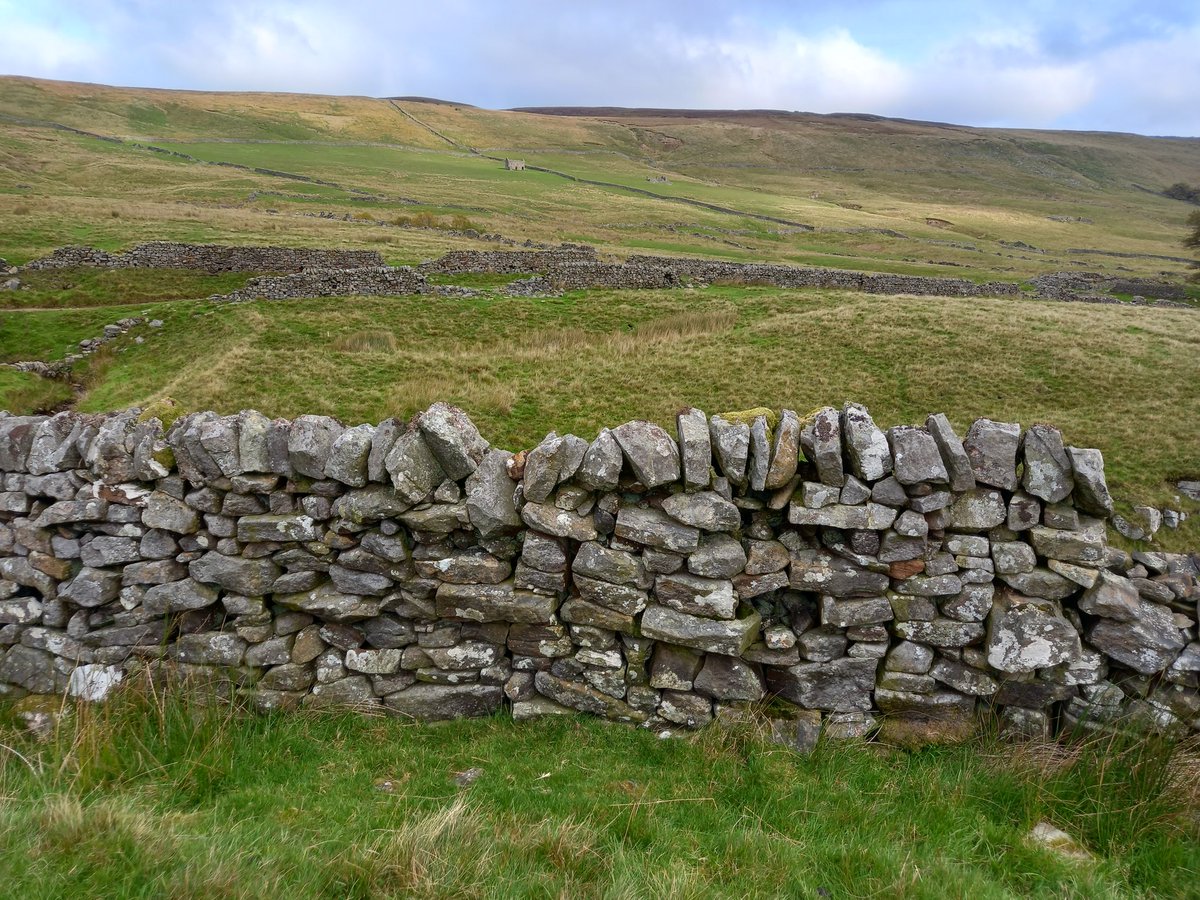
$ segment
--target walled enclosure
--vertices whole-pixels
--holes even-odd
[[[780,739],[805,747],[821,732],[837,738],[908,729],[927,739],[969,731],[979,706],[995,707],[1006,729],[1041,735],[1064,723],[1182,733],[1200,730],[1197,557],[1126,552],[1106,546],[1105,518],[1113,511],[1099,451],[1066,447],[1057,429],[977,420],[961,441],[944,416],[882,432],[861,405],[822,409],[808,418],[762,410],[722,417],[682,410],[674,434],[642,420],[603,430],[593,441],[550,433],[535,449],[515,454],[490,447],[461,410],[438,403],[412,421],[348,427],[321,415],[273,421],[256,412],[188,414],[168,428],[134,410],[102,416],[0,417],[0,696],[61,692],[97,699],[132,670],[149,667],[244,691],[263,709],[315,704],[360,704],[423,720],[484,715],[509,707],[517,719],[576,710],[657,728],[698,726],[768,696]]]

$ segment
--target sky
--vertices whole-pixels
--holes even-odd
[[[1090,0],[1084,2],[952,0],[739,0],[557,0],[116,0],[0,0],[0,73],[130,86],[214,90],[267,90],[379,96],[419,94],[494,108],[544,105],[765,108],[821,112],[856,112],[984,126],[1125,131],[1158,135],[1200,136],[1200,1]]]

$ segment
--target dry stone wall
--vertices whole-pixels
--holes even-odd
[[[378,251],[321,249],[303,249],[261,246],[238,246],[202,245],[161,241],[139,244],[128,251],[115,254],[89,247],[73,246],[58,249],[48,256],[28,263],[24,268],[33,270],[82,267],[119,268],[173,268],[192,269],[210,272],[299,272],[305,268],[346,269],[384,266],[384,260]]]
[[[636,420],[585,438],[551,433],[534,448],[514,454],[491,446],[461,410],[438,403],[411,421],[349,427],[323,415],[272,420],[256,412],[188,414],[167,428],[134,410],[101,416],[63,413],[50,417],[0,416],[0,696],[63,692],[96,699],[136,669],[198,677],[248,695],[263,709],[347,703],[425,720],[510,712],[518,719],[577,710],[655,728],[696,727],[765,699],[780,739],[804,748],[820,733],[836,738],[910,731],[926,739],[968,731],[981,708],[994,709],[1007,729],[1042,735],[1063,724],[1183,733],[1200,730],[1197,557],[1127,552],[1107,546],[1105,521],[1113,511],[1099,451],[1067,446],[1056,428],[977,420],[960,439],[944,415],[882,431],[862,406],[823,409],[804,419],[789,410],[708,416],[695,408],[681,411],[672,430]]]
[[[547,291],[560,290],[669,288],[694,283],[728,282],[762,284],[786,288],[830,288],[872,293],[953,296],[1019,296],[1019,286],[1005,282],[978,283],[960,279],[854,272],[845,270],[659,256],[634,255],[619,263],[601,262],[586,247],[544,251],[455,251],[420,269],[445,273],[539,273],[542,277],[540,286]]]

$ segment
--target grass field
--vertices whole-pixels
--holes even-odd
[[[571,716],[520,725],[499,718],[424,726],[348,712],[245,717],[230,709],[130,690],[102,709],[79,708],[47,745],[18,733],[13,710],[0,711],[0,842],[0,884],[10,897],[482,897],[515,896],[580,897],[1195,897],[1200,871],[1200,757],[1185,748],[1103,742],[1013,746],[985,736],[964,745],[906,753],[875,745],[823,745],[809,759],[768,743],[755,725],[715,726],[694,737],[663,740],[648,732]],[[1031,844],[1026,834],[1042,820],[1068,830],[1089,856],[1076,861]]]
[[[21,732],[14,703],[0,706],[0,897],[364,897],[401,896],[1200,897],[1200,765],[1194,748],[1105,744],[1012,747],[986,735],[963,745],[908,754],[870,745],[823,746],[808,759],[769,744],[756,726],[716,727],[682,740],[572,717],[522,725],[495,719],[433,727],[359,715],[315,712],[264,717],[133,689],[102,709],[78,708],[47,745]],[[494,244],[451,228],[455,221],[517,240],[590,242],[607,258],[647,252],[1013,281],[1060,269],[1182,281],[1185,205],[1151,193],[1200,172],[1200,140],[970,129],[835,116],[555,116],[365,98],[158,92],[0,78],[0,255],[17,264],[74,242],[115,250],[151,239],[373,249],[397,265]],[[728,286],[672,291],[596,291],[527,300],[491,293],[509,278],[469,275],[432,279],[490,291],[476,298],[372,297],[213,306],[203,298],[236,289],[247,276],[123,270],[22,272],[23,290],[0,292],[0,361],[59,359],[121,317],[162,318],[162,329],[137,328],[76,368],[72,385],[0,368],[0,409],[102,411],[173,398],[185,409],[333,414],[350,423],[410,415],[441,399],[463,406],[492,443],[517,451],[554,429],[586,436],[635,417],[671,425],[678,408],[694,404],[712,413],[764,405],[801,411],[857,399],[886,427],[945,411],[960,430],[976,417],[1058,424],[1070,444],[1100,447],[1120,510],[1141,502],[1182,507],[1192,518],[1157,539],[1165,549],[1200,548],[1200,504],[1174,500],[1173,480],[1200,477],[1200,319],[1194,311],[1008,300],[895,297]],[[1067,861],[1025,839],[1040,820],[1066,828],[1091,855]],[[563,174],[506,171],[488,156],[514,156]],[[812,232],[755,218],[765,215],[811,224]],[[483,774],[464,788],[454,778],[475,767]]]

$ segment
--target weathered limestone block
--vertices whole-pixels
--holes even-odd
[[[876,503],[855,506],[836,504],[810,509],[792,502],[788,508],[788,521],[795,525],[822,526],[847,530],[859,530],[863,529],[880,530],[891,527],[897,517],[896,509]]]
[[[642,611],[650,601],[646,591],[624,584],[618,584],[591,578],[576,573],[573,578],[574,584],[583,600],[615,610],[626,615],[632,616]]]
[[[488,585],[442,583],[436,590],[437,615],[442,618],[458,619],[476,622],[503,622],[533,624],[551,624],[558,602],[556,597],[515,590],[511,580],[500,584]]]
[[[237,539],[243,542],[257,542],[264,541],[285,542],[294,541],[298,542],[319,540],[322,531],[309,516],[301,515],[297,516],[252,515],[239,517],[237,525]]]
[[[848,401],[843,407],[841,421],[847,452],[854,475],[866,482],[879,481],[892,471],[893,460],[886,436],[876,425],[865,407]]]
[[[442,402],[437,402],[418,417],[417,424],[431,453],[448,478],[459,481],[470,474],[477,468],[489,446],[465,413],[460,409]]]
[[[472,526],[485,538],[492,538],[516,533],[520,529],[521,519],[515,505],[514,496],[516,484],[507,474],[507,466],[512,454],[503,450],[491,449],[485,453],[476,469],[466,480],[466,509]]]
[[[624,506],[617,512],[615,532],[619,538],[652,547],[684,553],[690,553],[699,547],[700,532],[698,528],[680,523],[658,509]]]
[[[526,454],[522,482],[523,493],[528,502],[545,503],[559,483],[566,451],[565,440],[554,432],[550,432],[540,443]]]
[[[1063,443],[1061,432],[1052,426],[1035,424],[1025,432],[1022,443],[1025,468],[1022,483],[1028,493],[1050,503],[1058,503],[1070,495],[1074,487],[1071,462]]]
[[[800,421],[795,412],[788,409],[783,409],[775,431],[770,461],[764,482],[765,490],[776,490],[788,484],[797,472],[800,448]]]
[[[220,592],[216,589],[188,578],[181,580],[153,586],[148,589],[143,597],[143,606],[148,613],[155,615],[164,615],[201,609],[216,603]]]
[[[367,423],[345,430],[338,435],[332,444],[324,471],[325,477],[339,481],[352,487],[362,487],[366,485],[368,477],[368,462],[374,438],[374,427]]]
[[[677,430],[682,464],[684,485],[689,490],[701,490],[709,486],[712,463],[712,450],[708,419],[703,411],[693,408],[680,412],[677,416]]]
[[[447,477],[419,429],[411,429],[398,436],[384,460],[384,466],[396,490],[404,499],[413,504],[423,502]]]
[[[986,651],[988,664],[998,671],[1008,673],[1024,673],[1072,662],[1080,656],[1081,648],[1079,634],[1067,619],[1062,616],[1051,603],[1005,591],[1000,594],[988,618]]]
[[[949,648],[968,646],[981,640],[985,634],[985,629],[982,623],[966,623],[944,618],[936,618],[927,621],[919,620],[900,620],[898,615],[894,628],[894,633],[904,640],[936,647]]]
[[[702,491],[694,493],[673,494],[664,500],[662,506],[663,511],[683,524],[713,532],[722,532],[733,531],[741,527],[741,514],[737,507],[731,502],[713,491]]]
[[[886,597],[878,597],[855,599],[841,599],[827,595],[822,595],[820,608],[822,625],[844,628],[882,623],[892,621],[894,617],[891,605]]]
[[[84,567],[71,581],[60,588],[57,593],[58,598],[85,608],[101,606],[116,599],[121,587],[121,576],[120,572]],[[4,561],[0,561],[0,572],[11,579],[11,573],[4,571]]]
[[[1099,566],[1103,564],[1107,558],[1107,549],[1103,522],[1099,520],[1088,520],[1079,531],[1066,531],[1040,526],[1035,526],[1029,530],[1030,540],[1039,556],[1075,564]]]
[[[821,550],[802,550],[792,554],[790,573],[790,584],[794,590],[822,593],[841,598],[878,596],[888,589],[890,580],[887,574],[868,570],[850,561]]]
[[[897,426],[890,429],[887,434],[894,463],[893,473],[896,480],[905,485],[922,483],[941,484],[948,482],[949,477],[937,444],[927,428],[914,426]]]
[[[377,598],[343,594],[331,583],[327,582],[309,591],[274,595],[274,601],[284,607],[316,616],[334,622],[355,622],[371,618],[379,614],[381,605]]]
[[[384,696],[383,701],[384,707],[391,713],[421,721],[435,721],[488,716],[500,710],[504,699],[503,690],[500,686],[479,684],[457,685],[416,684],[404,690]]]
[[[748,567],[747,555],[740,542],[730,535],[717,533],[702,535],[698,548],[687,556],[687,569],[691,574],[710,578],[727,579],[740,573]],[[785,548],[778,544],[783,558],[774,571],[785,568],[788,560]]]
[[[694,689],[719,701],[756,701],[762,698],[764,694],[763,678],[758,666],[743,660],[717,654],[707,654],[704,660],[704,664],[694,681]]]
[[[325,467],[330,455],[334,442],[345,428],[335,420],[327,416],[303,415],[296,418],[292,423],[288,438],[288,455],[291,466],[297,474],[316,479],[325,479]]]
[[[641,484],[650,489],[680,480],[681,466],[678,445],[663,428],[649,422],[638,420],[626,423],[612,430],[612,434],[623,452],[635,476]]]
[[[957,495],[946,511],[945,525],[948,530],[969,531],[985,531],[1003,524],[1009,515],[1003,496],[999,491],[984,489],[972,489]]]
[[[842,458],[842,448],[840,416],[837,410],[827,407],[816,412],[809,424],[802,429],[801,441],[806,455],[816,466],[819,480],[823,483],[841,488],[845,481]]]
[[[598,535],[593,517],[581,515],[571,510],[562,510],[551,504],[526,503],[520,510],[521,519],[531,528],[554,536],[582,542],[596,540]]]
[[[744,423],[727,421],[718,415],[712,417],[709,426],[709,432],[714,455],[721,473],[734,485],[741,486],[746,483],[746,470],[749,457],[750,441],[750,427]]]
[[[982,417],[972,424],[964,441],[964,448],[970,460],[975,478],[980,483],[1012,492],[1018,487],[1017,466],[1017,455],[1020,443],[1021,429],[1019,424],[995,422]]]
[[[587,449],[576,475],[576,481],[595,491],[609,491],[616,488],[619,482],[624,459],[620,446],[610,430],[605,427],[600,432]]]
[[[770,668],[767,673],[767,685],[769,690],[806,709],[821,709],[845,712],[858,710],[865,711],[872,709],[872,698],[878,661],[873,659],[856,659],[844,657],[833,661],[804,663],[784,669]]]
[[[1066,448],[1074,474],[1074,487],[1073,502],[1083,512],[1103,518],[1111,516],[1114,508],[1105,478],[1103,455],[1098,449]]]
[[[651,687],[662,690],[689,691],[693,689],[695,677],[699,672],[705,656],[694,650],[658,641],[655,645],[650,665],[649,682]]]
[[[932,436],[937,446],[948,474],[950,489],[956,493],[973,489],[976,485],[975,477],[970,458],[967,454],[962,443],[945,415],[940,413],[929,416],[926,421],[926,427]]]
[[[676,611],[716,619],[733,619],[737,612],[738,598],[735,594],[732,582],[728,580],[704,578],[684,572],[670,575],[661,575],[655,580],[654,593],[659,603]]]
[[[619,721],[638,723],[643,722],[649,717],[647,713],[633,707],[621,700],[605,694],[588,685],[554,676],[548,671],[539,671],[535,676],[535,685],[538,692],[559,704],[570,708]]]
[[[645,589],[650,587],[652,579],[648,577],[640,557],[626,551],[611,549],[593,540],[581,545],[572,563],[571,569],[577,575],[600,580],[614,584],[622,584]]]
[[[642,615],[641,632],[646,637],[709,652],[733,656],[738,656],[757,638],[761,624],[761,617],[756,611],[737,619],[721,621],[687,614],[661,606],[651,605]]]

